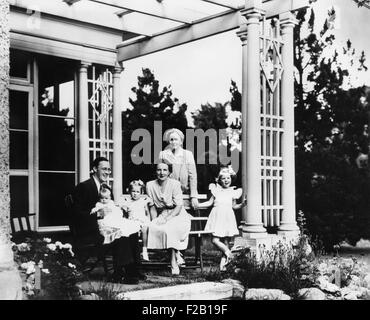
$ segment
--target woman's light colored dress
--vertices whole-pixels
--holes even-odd
[[[213,231],[213,236],[220,237],[232,237],[239,234],[239,230],[238,230],[234,211],[232,207],[233,199],[239,199],[242,194],[242,189],[235,189],[235,187],[230,187],[225,189],[218,185],[217,185],[210,190],[214,198],[214,202],[213,207],[210,213],[205,229],[207,231]]]
[[[190,216],[182,206],[180,213],[176,216],[172,218],[164,224],[160,225],[155,225],[155,219],[153,219],[149,227],[148,238],[148,249],[164,249],[173,248],[179,250],[184,250],[187,248],[189,235],[191,224]],[[175,205],[183,205],[182,192],[180,183],[176,180],[169,178],[167,178],[163,193],[157,180],[154,180],[147,183],[146,190],[147,194],[153,201],[158,213],[164,214],[173,209],[165,209],[167,202],[167,206]]]
[[[114,204],[112,200],[107,204],[103,204],[99,201],[96,205],[92,210],[92,213],[96,212],[105,207],[109,207],[112,211],[101,219],[97,219],[98,223],[99,231],[104,237],[104,244],[112,243],[116,239],[123,237],[127,237],[132,234],[139,232],[141,227],[139,221],[130,220],[123,217],[123,214],[120,208]]]

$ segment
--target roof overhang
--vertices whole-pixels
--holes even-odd
[[[110,56],[117,51],[117,61],[124,61],[145,55],[238,28],[247,21],[239,12],[246,7],[255,6],[265,11],[267,17],[273,17],[288,11],[294,11],[309,5],[309,0],[8,0],[11,7],[11,35],[16,35],[17,45],[22,46],[22,37],[27,37],[27,40],[42,38],[46,45],[50,42],[83,47],[103,51]],[[42,23],[41,28],[29,28],[28,23],[39,19]]]
[[[225,10],[220,13],[195,21],[189,25],[184,24],[179,26],[151,36],[144,36],[134,39],[124,41],[117,46],[118,52],[118,61],[125,61],[187,43],[228,31],[239,28],[246,21],[239,11],[245,7],[238,5],[238,0],[233,1],[219,0],[204,0],[204,1],[217,4],[222,5]],[[309,0],[265,0],[260,3],[260,8],[266,12],[266,17],[271,18],[289,11],[295,11],[309,6]]]

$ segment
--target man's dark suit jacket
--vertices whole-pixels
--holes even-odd
[[[90,215],[91,209],[95,206],[99,199],[97,187],[93,177],[87,180],[78,184],[74,190],[72,197],[74,202],[72,214],[73,214],[72,221],[74,225],[77,239],[82,242],[89,242],[102,243],[104,238],[99,232],[96,214]],[[117,239],[112,243],[113,247],[113,258],[116,265],[119,266],[138,263],[139,259],[138,244],[137,234],[134,234],[129,237],[124,237]]]
[[[92,240],[90,239],[95,239],[98,241],[102,241],[102,237],[99,233],[96,214],[92,215],[90,213],[92,209],[96,204],[99,200],[99,196],[96,184],[93,178],[91,178],[77,185],[74,191],[73,196],[73,217],[72,217],[76,235],[82,242],[85,239]]]

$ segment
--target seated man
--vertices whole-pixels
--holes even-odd
[[[109,160],[103,157],[98,157],[93,162],[93,173],[91,178],[78,184],[74,190],[73,195],[73,222],[76,232],[79,241],[89,243],[103,243],[103,237],[99,232],[97,220],[109,213],[110,208],[105,207],[91,215],[91,211],[99,199],[98,194],[102,184],[106,187],[111,170]],[[138,264],[140,260],[138,245],[138,234],[136,233],[127,237],[123,237],[116,239],[112,242],[114,271],[113,276],[113,281],[127,283],[137,283],[139,279],[143,279],[146,277],[138,272]]]

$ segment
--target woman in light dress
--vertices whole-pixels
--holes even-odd
[[[183,203],[183,196],[180,182],[176,180],[169,178],[171,171],[171,167],[168,163],[159,162],[156,168],[157,179],[148,182],[146,186],[147,195],[152,199],[153,205],[149,207],[152,220],[149,227],[148,240],[148,249],[169,249],[171,254],[171,271],[174,276],[180,273],[179,265],[184,262],[179,253],[179,250],[184,250],[187,248],[191,223],[191,217],[184,208]]]

